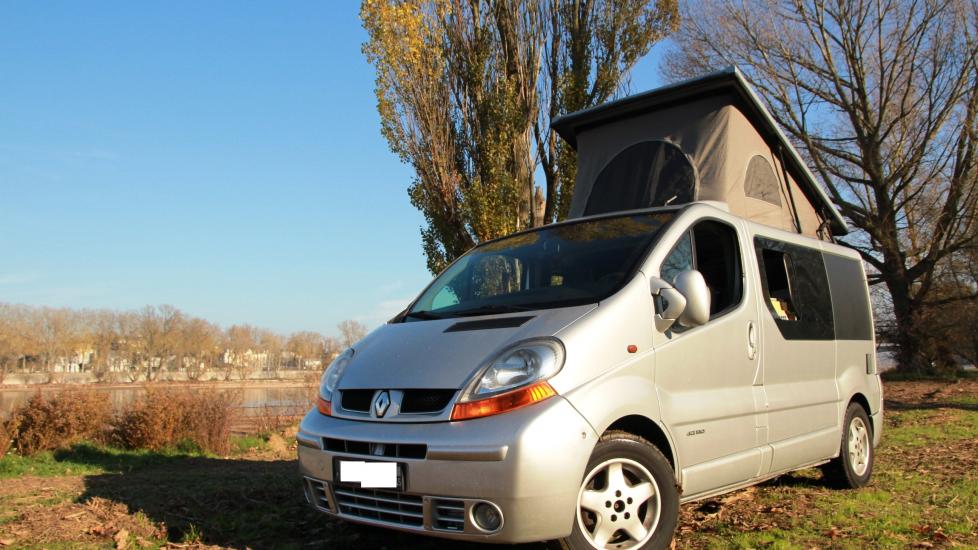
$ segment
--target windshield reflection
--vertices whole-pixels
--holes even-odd
[[[405,314],[406,320],[420,320],[514,312],[595,303],[611,295],[627,283],[638,263],[674,214],[670,212],[654,212],[594,219],[546,227],[493,241],[472,249],[440,275]]]

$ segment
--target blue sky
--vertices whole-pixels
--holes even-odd
[[[430,280],[420,246],[421,215],[410,206],[406,193],[412,173],[391,153],[380,133],[373,92],[373,72],[359,51],[365,36],[357,17],[359,2],[118,2],[3,2],[0,6],[0,301],[38,305],[127,309],[166,303],[221,324],[250,323],[280,331],[313,330],[332,335],[339,320],[355,318],[372,327],[392,316]],[[631,89],[644,90],[659,83],[655,53],[635,67]]]

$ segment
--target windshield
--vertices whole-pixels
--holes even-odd
[[[605,298],[622,287],[663,227],[674,216],[673,212],[655,212],[595,219],[546,227],[490,242],[472,249],[453,264],[434,281],[406,314],[407,319],[425,319],[508,312],[595,303]]]

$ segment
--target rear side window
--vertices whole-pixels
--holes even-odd
[[[774,319],[783,337],[790,340],[831,340],[835,335],[832,298],[821,251],[762,237],[755,237],[754,241],[766,307]]]
[[[871,309],[866,280],[861,263],[857,260],[827,253],[823,255],[830,282],[835,323],[836,339],[841,340],[871,340],[873,336]]]

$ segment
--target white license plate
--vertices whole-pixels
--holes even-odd
[[[360,461],[338,460],[339,483],[358,484],[363,488],[382,488],[403,490],[404,485],[401,465],[395,462]]]

